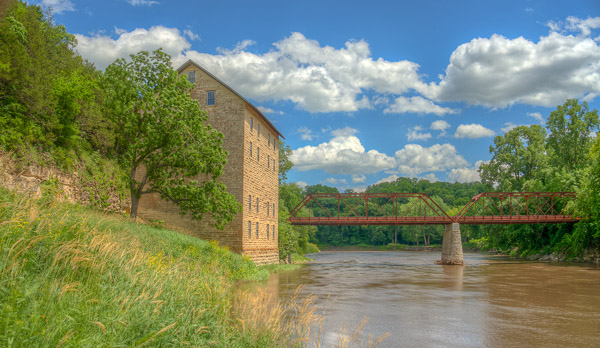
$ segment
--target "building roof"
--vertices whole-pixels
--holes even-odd
[[[215,76],[197,63],[190,59],[178,68],[176,72],[180,73],[184,70],[191,65],[193,65],[208,75],[227,88],[232,92],[239,97],[246,103],[266,122],[281,138],[285,139],[285,138],[261,111],[240,94],[224,82]]]

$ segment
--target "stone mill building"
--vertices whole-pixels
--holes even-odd
[[[246,255],[259,264],[278,262],[278,193],[279,137],[283,137],[263,113],[237,92],[195,62],[190,60],[177,69],[194,84],[192,98],[198,100],[208,115],[208,123],[224,134],[223,147],[229,152],[228,161],[223,174],[219,179],[242,205],[242,212],[237,214],[234,219],[221,230],[210,226],[210,217],[206,216],[200,221],[192,219],[186,215],[180,215],[178,207],[163,200],[156,194],[141,196],[138,214],[144,219],[164,220],[166,225],[183,229],[188,233],[206,240],[215,240],[232,251]]]

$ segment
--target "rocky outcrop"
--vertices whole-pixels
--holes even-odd
[[[44,166],[33,164],[21,164],[14,160],[9,153],[0,152],[0,185],[10,190],[40,198],[44,191],[54,195],[57,200],[95,206],[110,211],[124,211],[129,204],[127,200],[121,198],[114,188],[99,187],[100,185],[92,180],[81,180],[78,168],[71,173],[66,173],[53,166]]]

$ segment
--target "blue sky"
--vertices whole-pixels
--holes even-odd
[[[372,184],[404,176],[454,182],[477,181],[477,165],[490,159],[489,149],[494,137],[517,125],[543,124],[549,113],[568,98],[586,100],[592,108],[600,109],[600,1],[350,1],[222,1],[110,0],[104,1],[44,0],[36,3],[53,8],[55,21],[77,36],[79,53],[102,69],[116,59],[140,51],[162,47],[172,56],[175,69],[188,59],[193,59],[234,88],[261,109],[286,138],[285,142],[293,149],[294,168],[288,175],[290,181],[311,185],[321,184],[360,191]]]

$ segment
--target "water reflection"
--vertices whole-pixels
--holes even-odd
[[[378,336],[390,331],[391,335],[380,347],[475,347],[488,346],[499,347],[544,346],[600,346],[600,271],[594,266],[568,266],[544,263],[518,262],[495,258],[485,258],[477,254],[465,255],[467,266],[446,266],[434,265],[439,254],[424,252],[328,252],[314,255],[314,262],[296,271],[274,274],[265,286],[284,301],[300,284],[304,286],[303,293],[317,295],[325,315],[322,327],[321,345],[330,346],[336,343],[342,325],[353,328],[365,317],[371,318],[363,331]]]

